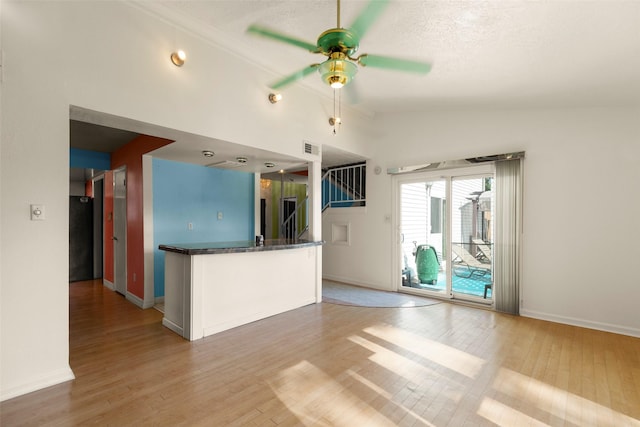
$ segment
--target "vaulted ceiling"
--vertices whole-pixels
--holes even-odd
[[[640,1],[517,1],[391,0],[361,40],[359,52],[425,60],[433,63],[433,70],[426,76],[362,67],[344,97],[368,112],[402,111],[429,108],[472,107],[536,107],[626,105],[640,103]],[[213,1],[171,0],[140,3],[175,23],[234,50],[256,63],[273,71],[278,79],[325,58],[297,47],[246,34],[247,27],[255,22],[315,44],[317,37],[325,30],[336,26],[336,0],[219,0]],[[341,4],[341,24],[348,28],[369,1],[343,0]],[[330,91],[315,72],[299,83],[319,91]]]
[[[434,66],[428,75],[420,75],[370,68],[360,68],[354,81],[344,89],[344,101],[369,114],[439,108],[505,108],[640,105],[640,1],[597,0],[593,1],[530,0],[460,1],[436,0],[391,0],[361,40],[359,52],[428,61]],[[315,44],[317,37],[325,30],[336,26],[336,0],[170,0],[166,1],[136,1],[132,3],[180,28],[236,53],[271,73],[265,73],[265,85],[325,58],[300,48],[247,34],[246,30],[252,23],[266,26]],[[94,141],[124,136],[119,132],[109,136],[103,128],[72,124],[71,146],[81,146],[80,133]],[[362,0],[341,0],[341,24],[348,28],[369,2]],[[325,146],[322,166],[350,163],[363,159]],[[332,90],[313,73],[297,83],[328,97]],[[225,145],[216,151],[227,152],[228,161],[246,153],[243,147]],[[167,156],[195,156],[192,162],[202,162],[198,152],[185,145],[183,154],[170,152]],[[180,146],[176,145],[164,151],[180,150]]]

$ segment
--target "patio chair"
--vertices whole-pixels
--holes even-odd
[[[462,245],[456,244],[452,244],[451,246],[454,255],[452,269],[455,275],[465,278],[473,278],[482,277],[491,272],[491,264],[483,263],[466,250]]]
[[[478,253],[476,257],[480,260],[489,264],[492,262],[492,258],[491,247],[481,239],[472,239],[472,243],[475,245],[478,250]]]

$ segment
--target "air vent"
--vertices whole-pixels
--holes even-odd
[[[211,167],[227,169],[234,169],[243,167],[247,163],[242,163],[237,161],[233,161],[225,160],[220,162],[212,163],[205,166],[210,167]]]
[[[314,145],[307,141],[303,141],[303,153],[317,156],[318,154],[319,156],[319,147],[315,145]]]

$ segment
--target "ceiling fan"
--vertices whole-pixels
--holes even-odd
[[[322,80],[337,90],[352,81],[358,69],[357,65],[364,66],[425,74],[429,72],[432,65],[428,63],[384,56],[364,54],[354,57],[359,47],[360,40],[388,4],[390,0],[371,0],[348,28],[342,28],[340,21],[340,0],[337,0],[337,26],[323,32],[318,38],[316,44],[310,43],[255,24],[248,27],[247,32],[303,48],[315,54],[325,55],[328,59],[323,62],[310,65],[271,84],[270,88],[275,90],[280,89],[307,76],[316,70],[320,73]]]

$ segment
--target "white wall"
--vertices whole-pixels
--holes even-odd
[[[1,338],[0,399],[5,399],[71,378],[68,347],[68,206],[69,184],[69,111],[70,105],[165,127],[301,157],[303,139],[318,145],[328,141],[360,154],[366,145],[359,135],[363,119],[353,116],[337,137],[331,135],[327,120],[332,103],[329,93],[321,98],[299,86],[291,87],[284,102],[272,106],[267,100],[268,90],[264,84],[278,76],[251,66],[242,59],[189,35],[178,33],[181,46],[188,54],[188,62],[180,69],[169,62],[177,32],[175,28],[148,15],[139,9],[120,2],[3,1],[1,20],[3,64],[0,172],[1,192]],[[30,203],[45,204],[46,221],[29,221]]]
[[[383,168],[526,150],[525,168],[522,297],[522,315],[640,336],[640,317],[637,313],[640,291],[637,264],[640,259],[640,200],[637,189],[640,178],[640,108],[621,107],[596,109],[496,110],[455,111],[391,114],[376,118],[380,127],[370,165],[379,165]],[[339,215],[339,220],[360,224],[352,229],[352,251],[329,243],[324,248],[324,275],[330,277],[335,276],[352,283],[367,283],[376,288],[393,289],[390,249],[394,239],[390,223],[384,219],[392,212],[391,176],[373,176],[369,167],[366,214],[359,213]],[[324,231],[326,239],[332,217],[325,215]]]

